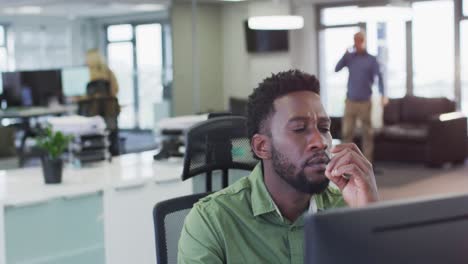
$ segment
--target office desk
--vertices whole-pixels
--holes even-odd
[[[5,110],[0,110],[0,120],[6,118],[21,119],[21,128],[24,132],[23,137],[22,135],[19,151],[19,165],[20,167],[24,164],[25,154],[24,150],[27,137],[33,137],[35,134],[33,130],[30,125],[30,119],[45,116],[54,116],[61,115],[69,113],[74,113],[77,109],[77,105],[56,105],[51,107],[15,107],[9,108]]]
[[[43,116],[54,115],[59,115],[76,111],[77,107],[74,105],[57,105],[52,107],[14,107],[4,110],[0,110],[0,119],[7,118],[30,118]]]
[[[0,263],[43,263],[105,263],[119,264],[127,263],[156,264],[154,235],[152,219],[152,209],[155,203],[167,199],[192,193],[192,184],[190,180],[184,182],[180,180],[183,160],[153,161],[153,151],[137,154],[128,154],[117,157],[110,163],[104,162],[80,169],[68,167],[64,170],[63,183],[58,185],[44,185],[41,167],[4,171],[0,171],[0,204],[3,208],[0,212]]]

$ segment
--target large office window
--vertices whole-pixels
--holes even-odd
[[[364,24],[367,31],[368,41],[368,51],[377,55],[383,67],[389,97],[401,97],[408,93],[425,97],[446,97],[461,103],[462,110],[468,114],[468,21],[468,0],[435,0],[431,1],[411,1],[406,5],[393,5],[391,0],[387,6],[368,6],[364,7],[354,6],[328,7],[326,3],[320,9],[320,36],[324,35],[326,31],[341,27],[360,24]],[[320,59],[320,66],[322,82],[326,84],[333,83],[334,79],[340,79],[338,74],[330,72],[328,58],[334,59],[329,52],[335,52],[321,40],[319,53],[325,60]],[[457,98],[455,76],[456,59],[460,59],[461,65],[461,98]],[[335,91],[326,91],[331,95],[335,92],[336,98],[328,98],[327,105],[331,105],[337,115],[342,110],[335,106],[343,100]],[[457,28],[455,23],[460,23],[460,50],[454,50],[458,47],[455,43],[455,29]],[[459,22],[455,18],[455,14],[462,14]],[[454,10],[461,5],[462,10]],[[454,57],[460,52],[460,58]]]
[[[454,7],[452,1],[428,1],[426,2],[417,2],[413,4],[413,33],[414,83],[414,94],[419,96],[430,97],[435,97],[444,96],[454,100]]]
[[[163,36],[162,25],[158,23],[152,23],[150,24],[126,24],[112,25],[107,27],[107,50],[109,65],[114,71],[118,80],[120,89],[118,96],[122,108],[119,120],[119,126],[122,128],[131,128],[150,129],[154,128],[154,104],[163,100],[163,88],[162,84],[163,66]]]
[[[365,28],[367,39],[367,50],[378,58],[385,81],[386,89],[388,97],[403,97],[406,93],[406,21],[410,19],[409,8],[393,7],[375,7],[359,8],[351,5],[350,7],[342,7],[326,8],[321,11],[321,20],[322,28],[320,36],[320,58],[321,80],[323,84],[327,110],[333,116],[342,116],[344,109],[344,101],[346,97],[346,84],[348,76],[347,69],[338,73],[334,72],[335,65],[347,49],[353,45],[353,35],[361,28]],[[377,85],[374,85],[374,89],[377,95]]]
[[[137,65],[138,79],[139,83],[138,92],[139,110],[138,119],[140,127],[145,128],[153,128],[155,119],[155,103],[160,103],[163,99],[163,87],[162,83],[163,65],[162,29],[161,24],[146,24],[136,26]]]
[[[386,92],[388,97],[393,98],[400,98],[406,95],[406,79],[407,75],[406,68],[406,26],[404,20],[392,20],[380,25],[385,27],[384,29],[385,35],[380,42],[380,50],[377,54],[381,54],[382,60],[386,64],[382,65],[384,70],[386,81]]]
[[[115,25],[107,27],[107,41],[109,42],[107,46],[107,51],[109,67],[114,71],[119,85],[118,99],[121,106],[121,112],[119,118],[119,127],[124,128],[133,128],[135,125],[135,110],[133,68],[134,61],[133,44],[133,30],[131,25]]]
[[[463,0],[463,12],[464,16],[468,16],[468,0]]]
[[[0,25],[0,71],[6,71],[8,66],[8,58],[6,40],[6,31],[4,26]]]
[[[325,47],[325,52],[321,54],[321,64],[323,65],[321,73],[322,87],[324,87],[323,95],[326,100],[325,105],[330,116],[341,116],[344,112],[344,101],[346,97],[347,78],[348,74],[346,70],[343,70],[338,73],[334,72],[337,61],[342,57],[346,50],[353,45],[353,35],[359,30],[359,26],[350,26],[352,27],[333,28],[325,29],[320,36],[321,38],[321,44]]]
[[[460,23],[460,36],[461,44],[460,42],[461,52],[461,77],[462,97],[462,101],[461,103],[462,107],[462,111],[466,114],[468,114],[468,20],[465,20]]]

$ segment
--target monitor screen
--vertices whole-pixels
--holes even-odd
[[[404,263],[447,263],[456,264],[467,263],[468,259],[468,195],[455,196],[434,198],[430,199],[378,204],[359,209],[352,209],[348,208],[326,211],[307,216],[305,232],[305,264],[358,263],[362,264],[379,263],[385,264]]]
[[[247,51],[251,53],[262,52],[271,52],[288,51],[289,47],[288,30],[253,30],[248,27],[248,23],[246,20],[244,23]]]
[[[1,77],[3,73],[1,71],[0,73],[0,95],[4,94],[3,93],[3,78]]]
[[[20,74],[17,72],[3,72],[1,77],[2,81],[3,92],[2,95],[3,99],[5,100],[8,107],[21,106],[22,106],[22,100],[21,83]]]
[[[36,71],[27,71],[7,72],[3,72],[1,76],[3,90],[2,96],[6,101],[7,107],[18,106],[46,106],[55,101],[63,104],[62,88],[60,70],[38,70]]]
[[[45,106],[49,105],[53,101],[63,103],[62,87],[61,80],[61,70],[53,70],[45,70],[27,71],[23,71],[19,72],[20,76],[20,84],[21,90],[26,90],[30,90],[30,94],[32,97],[32,106]],[[29,97],[28,93],[21,92],[23,100]],[[23,101],[23,106],[28,106],[27,102]]]
[[[80,67],[76,67],[66,68],[62,69],[62,84],[63,92],[64,96],[77,96],[86,95],[86,86],[90,79],[89,72],[88,68],[85,66]]]

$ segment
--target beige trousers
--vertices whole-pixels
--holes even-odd
[[[374,147],[373,136],[373,130],[371,120],[371,101],[356,101],[346,100],[345,104],[345,108],[344,115],[342,122],[342,138],[345,143],[353,142],[355,131],[356,124],[359,119],[362,126],[362,147],[364,156],[371,162],[373,162],[373,151]]]

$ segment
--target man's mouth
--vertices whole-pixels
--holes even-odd
[[[330,161],[330,159],[327,154],[322,154],[324,155],[318,155],[307,160],[304,167],[308,167],[317,170],[325,170],[327,165]]]
[[[326,165],[328,164],[324,163],[308,163],[310,164],[306,164],[305,168],[309,168],[317,171],[325,171],[326,169]]]

